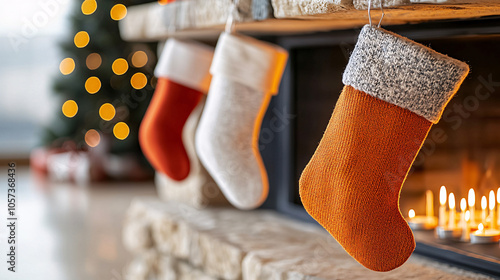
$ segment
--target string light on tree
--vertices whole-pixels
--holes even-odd
[[[83,48],[88,45],[89,41],[90,43],[90,38],[89,34],[85,31],[79,31],[74,37],[74,43],[77,48]]]
[[[99,114],[102,119],[106,121],[109,121],[113,119],[116,113],[116,111],[113,105],[109,103],[106,103],[102,105],[99,110]]]
[[[130,130],[127,124],[123,122],[119,122],[114,126],[113,131],[113,133],[116,138],[120,140],[123,140],[127,138],[130,132]]]
[[[85,135],[85,141],[88,146],[92,147],[96,147],[100,142],[100,133],[93,129],[91,129],[87,131]]]
[[[64,75],[68,75],[72,73],[74,71],[75,67],[75,63],[73,59],[71,58],[66,58],[62,60],[59,66],[60,72]]]
[[[84,15],[90,15],[94,13],[96,11],[97,7],[97,2],[94,0],[86,0],[82,3],[81,8],[81,10]]]
[[[67,117],[70,118],[74,117],[77,113],[78,111],[78,107],[77,103],[73,100],[68,100],[63,104],[62,109],[63,114]]]
[[[127,11],[126,7],[122,4],[115,4],[110,11],[110,15],[113,20],[118,21],[122,19],[126,16],[127,12]]]
[[[146,65],[148,61],[148,57],[146,53],[143,51],[136,51],[132,56],[131,61],[133,66],[137,68],[140,68]]]
[[[86,59],[86,65],[89,70],[94,70],[100,67],[102,62],[102,58],[101,57],[98,53],[92,53],[88,55]]]
[[[115,60],[112,65],[112,71],[117,75],[122,75],[126,73],[128,69],[129,68],[128,63],[125,59],[121,58],[119,58]]]
[[[146,75],[140,72],[136,73],[132,76],[130,81],[133,88],[139,90],[145,87],[148,81]]]
[[[88,93],[93,94],[97,93],[100,90],[101,86],[100,78],[93,76],[87,79],[85,83],[85,88]]]

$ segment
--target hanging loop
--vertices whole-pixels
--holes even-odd
[[[377,26],[379,29],[381,26],[381,24],[383,19],[385,15],[384,9],[383,8],[383,4],[384,0],[380,0],[380,5],[382,13],[381,17]],[[371,12],[372,0],[368,0],[368,10],[369,24],[372,28],[372,21]]]
[[[238,0],[232,0],[230,10],[228,16],[228,17],[225,28],[225,32],[231,34],[233,34],[235,31],[235,16],[237,12],[237,6]]]

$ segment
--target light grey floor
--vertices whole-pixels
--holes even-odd
[[[103,183],[86,186],[58,183],[49,183],[38,180],[25,168],[17,168],[17,203],[18,229],[17,233],[18,249],[17,273],[8,272],[6,263],[7,245],[7,167],[3,165],[0,169],[0,279],[14,279],[87,280],[91,279],[116,280],[124,279],[122,275],[123,268],[132,258],[125,250],[121,242],[121,228],[125,211],[134,196],[155,194],[153,183]]]

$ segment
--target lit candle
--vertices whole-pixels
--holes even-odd
[[[408,213],[408,223],[411,229],[414,230],[430,230],[435,228],[437,224],[437,220],[436,217],[430,216],[416,216],[414,209],[410,209]]]
[[[441,227],[445,227],[446,221],[446,200],[447,196],[446,191],[446,187],[444,186],[443,185],[440,189],[440,199],[439,218],[439,226]]]
[[[471,188],[468,193],[468,202],[470,214],[470,223],[473,227],[474,226],[476,225],[475,216],[475,192],[473,188]]]
[[[495,207],[496,205],[495,194],[493,190],[491,190],[489,194],[489,201],[490,217],[491,221],[490,222],[490,228],[492,229],[496,229],[497,227],[497,221]]]
[[[476,244],[497,243],[500,239],[500,231],[495,229],[484,229],[484,226],[481,222],[478,226],[478,230],[472,233],[470,237],[471,241],[471,243]]]
[[[433,194],[431,190],[427,190],[426,193],[426,216],[429,217],[433,217],[434,219],[434,209],[433,198]],[[500,188],[499,189],[500,191]]]
[[[487,201],[486,196],[482,196],[481,201],[481,207],[482,211],[481,216],[482,223],[483,225],[486,224],[486,215]]]
[[[410,209],[409,212],[409,214],[408,215],[410,220],[411,220],[415,217],[415,213],[414,209]]]
[[[470,218],[470,212],[471,211],[467,210],[464,215],[465,222],[463,225],[462,229],[462,233],[461,240],[465,242],[471,241],[470,240],[470,228],[469,224]]]
[[[496,196],[497,200],[497,225],[498,223],[498,219],[500,219],[500,188],[498,188],[497,193],[497,198]]]
[[[460,202],[460,207],[461,211],[460,218],[460,227],[463,228],[465,227],[465,210],[467,206],[467,203],[465,198],[462,198]]]
[[[449,202],[449,223],[448,227],[451,231],[452,230],[454,229],[456,224],[455,225],[456,220],[455,197],[453,193],[450,193],[448,198]]]

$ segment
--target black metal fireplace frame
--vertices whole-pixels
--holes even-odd
[[[273,131],[272,140],[263,141],[261,134],[261,146],[268,150],[263,152],[263,158],[269,173],[270,191],[268,199],[263,208],[271,208],[292,218],[312,223],[316,223],[307,213],[303,207],[293,202],[296,173],[294,169],[295,129],[295,123],[293,119],[279,131]],[[428,23],[389,26],[385,28],[412,39],[419,40],[458,36],[475,35],[485,35],[500,34],[500,17],[495,16],[469,20],[451,20]],[[465,251],[433,241],[432,233],[422,233],[428,235],[421,238],[422,242],[417,241],[416,253],[447,263],[494,276],[500,278],[500,259],[491,258]],[[294,49],[311,47],[338,46],[342,44],[354,45],[361,28],[357,29],[334,31],[303,35],[296,35],[262,38],[280,45],[292,54]],[[295,112],[296,101],[295,96],[296,92],[294,80],[295,66],[294,56],[291,56],[283,76],[279,94],[273,98],[269,108],[276,108],[285,112]],[[263,122],[265,126],[274,116],[273,110],[268,110]]]

